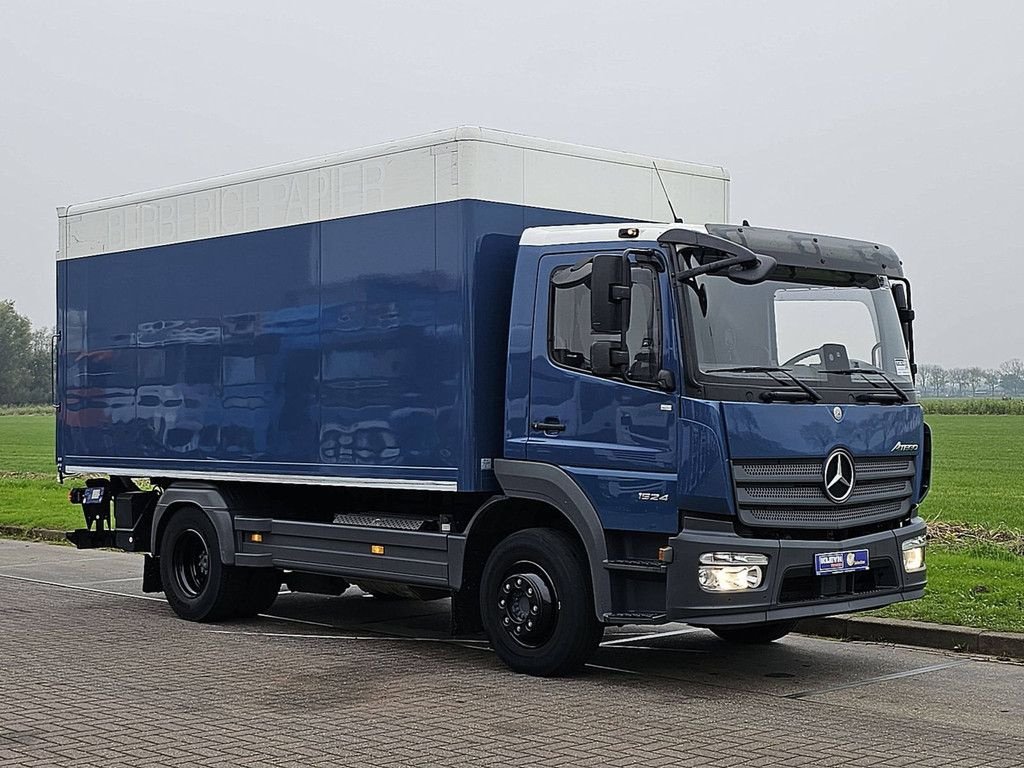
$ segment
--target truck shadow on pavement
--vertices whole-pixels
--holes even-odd
[[[738,691],[800,699],[889,683],[896,680],[954,672],[957,667],[972,663],[972,658],[956,654],[864,643],[849,643],[794,634],[769,645],[747,646],[725,643],[709,631],[680,624],[651,627],[612,627],[606,633],[602,645],[579,680],[611,680],[624,677],[694,684],[732,696]],[[283,593],[265,617],[245,623],[245,631],[269,635],[334,633],[366,639],[395,640],[448,645],[451,653],[480,657],[481,663],[499,667],[483,636],[452,637],[450,633],[450,600],[428,602],[380,600],[353,589],[339,597]],[[225,632],[236,625],[220,625]],[[1024,667],[1013,667],[1020,674]]]

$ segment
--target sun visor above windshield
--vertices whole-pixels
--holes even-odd
[[[709,234],[729,240],[760,254],[774,257],[780,264],[799,267],[835,270],[899,277],[903,276],[900,260],[892,249],[885,245],[843,238],[782,230],[722,224],[707,224]]]

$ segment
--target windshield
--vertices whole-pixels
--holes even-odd
[[[702,276],[684,288],[692,330],[697,367],[702,373],[732,377],[765,375],[750,368],[783,368],[799,379],[810,381],[829,381],[830,374],[848,377],[847,387],[875,386],[864,377],[838,372],[854,369],[881,371],[898,384],[912,386],[910,365],[893,297],[886,277],[779,266],[768,280],[754,285],[736,283],[722,275]]]

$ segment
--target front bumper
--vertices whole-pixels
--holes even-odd
[[[926,527],[924,521],[916,517],[903,527],[839,541],[746,538],[736,534],[730,522],[716,522],[687,518],[681,533],[669,541],[674,556],[667,570],[667,620],[703,625],[760,623],[866,610],[923,596],[927,571],[904,573],[901,546],[903,541],[924,534]],[[697,582],[698,557],[705,552],[740,552],[768,556],[761,587],[730,593],[705,592]],[[868,549],[871,567],[867,571],[819,576],[814,575],[814,554],[851,550]]]

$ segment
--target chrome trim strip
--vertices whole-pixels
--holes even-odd
[[[267,474],[232,472],[200,472],[171,469],[167,471],[156,471],[137,468],[94,467],[68,466],[64,468],[65,474],[100,474],[133,477],[168,477],[180,479],[207,480],[222,480],[292,484],[393,489],[404,489],[442,491],[458,491],[457,481],[403,479],[395,478],[381,478]]]

